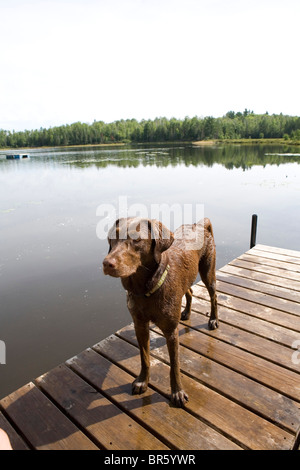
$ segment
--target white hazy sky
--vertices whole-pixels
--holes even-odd
[[[257,113],[279,113],[300,115],[299,73],[300,69],[299,34],[300,0],[0,0],[0,129],[20,130],[54,126],[79,121],[91,123],[95,120],[112,121],[129,118],[150,119],[161,116],[181,118],[188,116],[223,116],[228,110],[243,111],[246,107]]]

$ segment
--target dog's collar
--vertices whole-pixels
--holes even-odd
[[[155,285],[150,291],[145,294],[146,297],[149,297],[157,291],[163,284],[164,283],[167,276],[168,272],[170,268],[170,265],[168,264],[162,275],[158,281]]]

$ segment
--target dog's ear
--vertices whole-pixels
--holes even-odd
[[[155,220],[150,220],[149,222],[151,233],[151,238],[154,244],[154,258],[157,263],[160,263],[161,257],[161,253],[167,250],[172,244],[174,240],[174,236],[172,232],[159,221]]]
[[[111,240],[117,240],[115,239],[119,238],[119,230],[120,224],[126,219],[122,218],[118,218],[114,223],[113,226],[109,229],[108,234],[108,242],[111,246]]]
[[[109,230],[108,232],[107,239],[109,246],[108,254],[110,253],[112,248],[111,245],[111,241],[112,239],[116,239],[116,229],[119,221],[117,220]]]

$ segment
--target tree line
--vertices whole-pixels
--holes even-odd
[[[151,120],[138,121],[134,119],[120,120],[110,123],[106,123],[102,121],[95,121],[91,124],[78,122],[61,126],[16,132],[0,129],[0,148],[55,146],[120,143],[169,142],[207,140],[281,138],[300,141],[300,117],[280,114],[256,114],[252,111],[245,109],[243,112],[228,111],[224,117],[215,118],[211,116],[180,119],[173,118],[169,119],[164,117]]]

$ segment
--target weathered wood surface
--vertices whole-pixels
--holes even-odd
[[[114,450],[145,449],[156,450],[179,449],[186,450],[209,449],[300,449],[300,350],[300,293],[300,252],[258,245],[217,271],[217,280],[220,326],[218,330],[210,331],[207,327],[207,313],[210,307],[208,294],[202,283],[195,285],[191,319],[179,324],[180,351],[182,380],[190,399],[185,409],[177,409],[169,404],[169,358],[164,337],[155,325],[151,325],[151,375],[149,389],[141,396],[131,396],[131,383],[140,370],[139,352],[133,326],[129,325],[38,378],[0,401],[0,425],[8,434],[14,449],[105,449]]]

